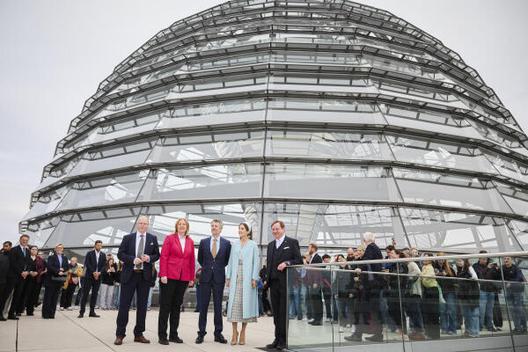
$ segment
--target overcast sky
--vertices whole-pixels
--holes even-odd
[[[70,120],[80,113],[84,101],[94,93],[99,83],[110,74],[116,65],[156,33],[179,19],[221,3],[213,0],[77,0],[0,0],[0,115],[3,131],[0,141],[0,165],[4,166],[0,174],[0,212],[5,226],[0,233],[0,240],[18,238],[18,222],[29,209],[30,194],[39,183],[43,166],[51,160],[57,141],[65,135]],[[524,129],[528,131],[528,114],[522,109],[528,95],[528,75],[526,65],[528,50],[528,23],[525,18],[528,8],[527,0],[366,0],[360,2],[385,9],[424,30],[442,41],[446,46],[459,53],[468,65],[476,69],[488,85],[493,88]]]

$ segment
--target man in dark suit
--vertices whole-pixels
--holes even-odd
[[[106,255],[101,252],[103,244],[101,240],[96,240],[94,245],[94,249],[88,252],[85,258],[84,265],[84,280],[82,288],[83,291],[78,318],[83,318],[88,297],[90,291],[91,289],[90,308],[89,317],[100,317],[95,312],[95,307],[101,282],[101,276],[106,264]]]
[[[199,344],[203,343],[206,333],[207,315],[211,294],[213,294],[214,316],[214,323],[215,327],[214,336],[214,341],[225,344],[227,341],[222,334],[223,327],[222,314],[222,301],[225,282],[225,268],[229,261],[231,247],[231,243],[220,236],[222,230],[223,224],[221,220],[215,219],[211,221],[211,236],[200,241],[198,252],[198,261],[202,268],[200,280],[201,292],[201,297],[199,319],[199,328],[198,335],[195,342]]]
[[[10,262],[8,254],[11,248],[11,242],[7,241],[3,243],[3,247],[0,253],[0,321],[6,321],[6,319],[3,315],[3,310],[5,305],[4,298],[5,291],[7,287],[9,270]]]
[[[323,306],[321,290],[321,279],[322,279],[320,271],[315,268],[313,269],[308,269],[306,275],[306,282],[308,287],[308,291],[309,303],[311,307],[311,314],[313,319],[308,324],[315,325],[322,325],[323,313]],[[308,247],[308,253],[310,256],[308,259],[308,264],[318,264],[322,263],[322,257],[317,253],[318,247],[315,243],[311,243]]]
[[[134,342],[143,343],[150,343],[150,341],[144,337],[146,315],[148,299],[153,272],[153,265],[160,258],[159,247],[157,237],[147,232],[149,224],[149,220],[147,216],[140,216],[137,221],[136,228],[136,232],[126,235],[121,242],[118,252],[118,258],[124,263],[120,278],[120,284],[121,284],[119,309],[116,324],[117,322],[115,345],[121,345],[126,334],[126,328],[129,318],[129,311],[134,294],[136,294],[136,325],[134,329]]]
[[[49,256],[46,264],[47,272],[44,283],[45,288],[42,309],[42,315],[43,319],[54,319],[56,311],[57,303],[60,290],[64,283],[67,277],[67,272],[69,268],[68,258],[62,254],[64,249],[62,244],[55,245],[55,251],[53,255]]]
[[[275,339],[273,343],[266,346],[269,349],[283,350],[287,348],[286,333],[287,305],[287,272],[286,267],[292,265],[298,265],[302,263],[302,258],[300,252],[298,240],[285,236],[285,226],[284,222],[277,220],[271,224],[272,233],[275,239],[268,244],[267,253],[267,260],[268,274],[272,305],[275,329]]]
[[[25,292],[27,285],[27,278],[30,272],[27,270],[28,264],[27,259],[30,254],[28,245],[29,239],[29,235],[21,235],[19,239],[19,244],[11,249],[10,254],[10,263],[11,277],[13,278],[12,287],[14,288],[13,297],[8,315],[8,319],[17,320],[17,316],[20,316],[24,309],[24,302]]]

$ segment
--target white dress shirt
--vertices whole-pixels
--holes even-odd
[[[95,250],[96,264],[96,268],[95,272],[99,272],[98,268],[98,264],[100,253],[100,251]]]
[[[186,237],[185,235],[181,236],[178,233],[177,237],[178,236],[182,250],[182,254],[183,252],[184,254],[186,241]]]
[[[282,244],[285,238],[285,234],[283,234],[280,238],[275,240],[276,249],[278,249]]]

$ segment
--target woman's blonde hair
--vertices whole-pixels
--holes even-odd
[[[184,221],[186,225],[186,228],[185,235],[187,238],[190,227],[188,220],[185,218],[180,218],[176,221],[175,226],[175,233],[178,233],[178,224],[180,221]]]

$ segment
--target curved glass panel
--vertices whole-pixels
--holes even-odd
[[[380,167],[351,166],[347,165],[313,164],[273,163],[266,166],[264,197],[276,197],[318,199],[340,199],[349,201],[354,200],[378,200],[401,201],[395,184],[388,170]]]

